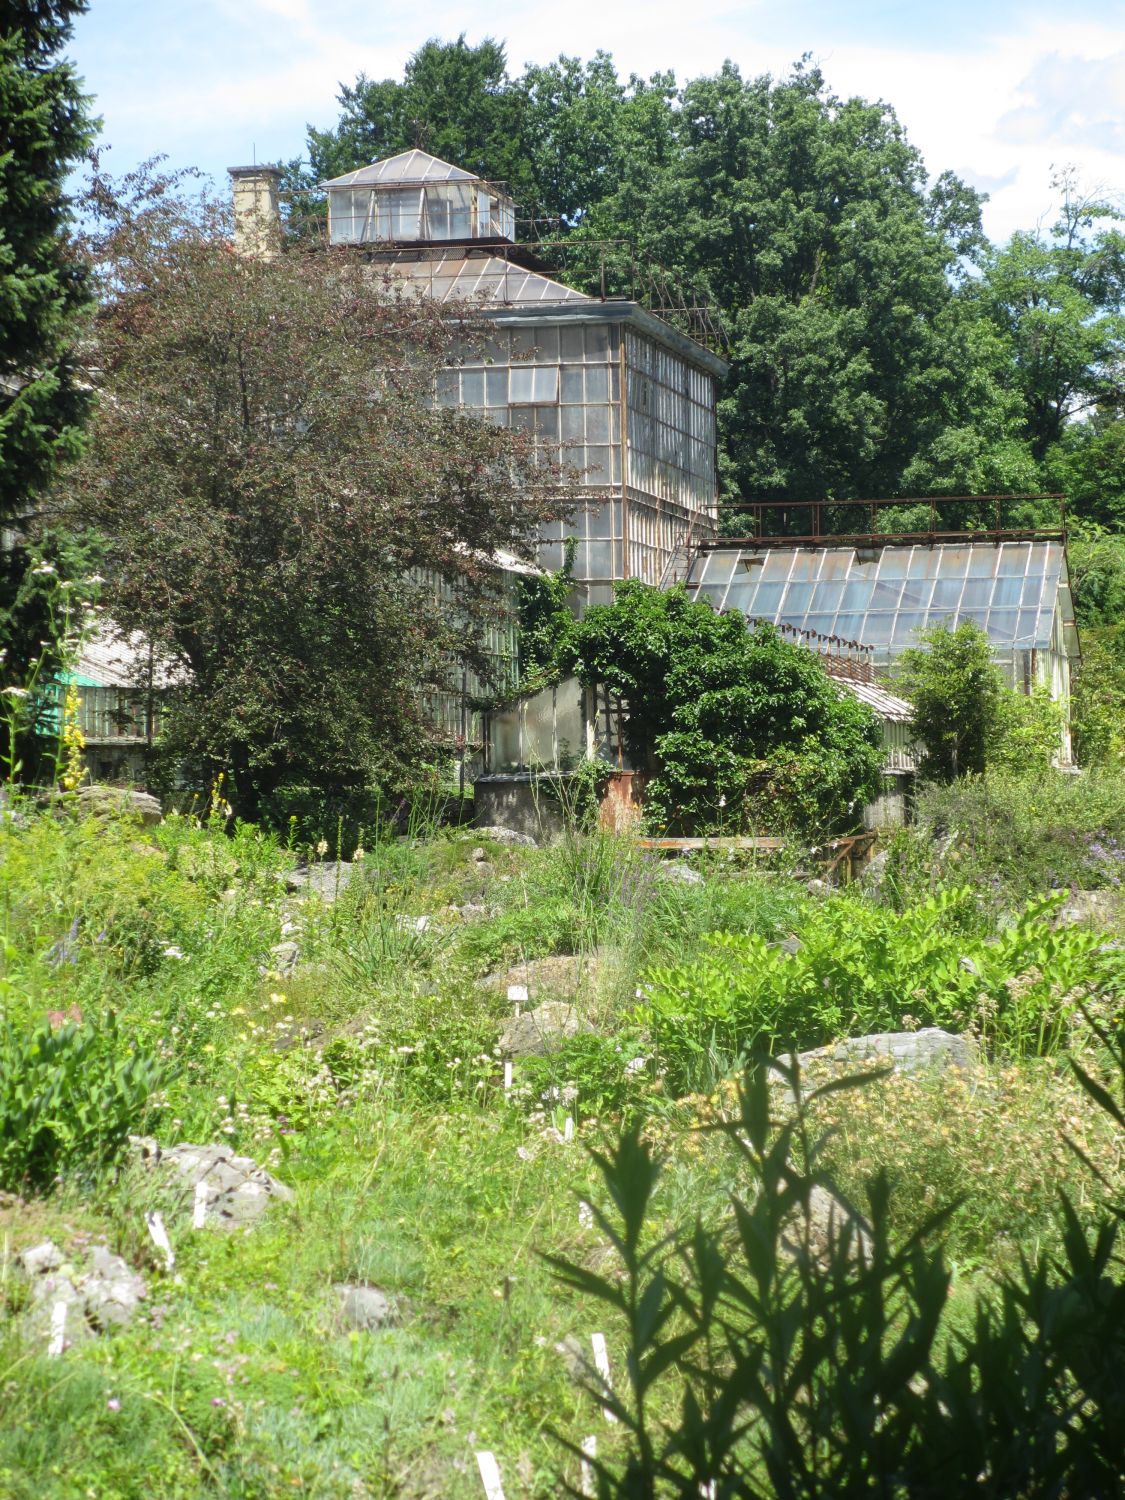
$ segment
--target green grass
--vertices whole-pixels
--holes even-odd
[[[671,1159],[658,1201],[660,1228],[725,1214],[731,1162],[695,1125],[717,1106],[710,1097],[670,1100],[649,1056],[635,991],[652,968],[697,969],[717,932],[772,943],[868,912],[857,894],[814,898],[791,879],[724,861],[701,862],[701,886],[668,879],[658,858],[610,835],[571,836],[547,850],[486,847],[491,875],[477,869],[472,831],[368,842],[361,874],[333,907],[285,896],[293,854],[250,827],[228,832],[178,816],[153,829],[28,811],[26,825],[0,831],[1,1005],[19,1027],[74,1007],[86,1022],[116,1012],[120,1036],[159,1057],[173,1075],[140,1126],[166,1140],[230,1140],[289,1182],[297,1196],[249,1234],[194,1233],[179,1206],[131,1169],[80,1187],[77,1169],[52,1193],[0,1205],[0,1386],[0,1495],[18,1500],[238,1497],[480,1496],[475,1450],[498,1454],[508,1497],[553,1497],[578,1472],[552,1432],[577,1441],[593,1431],[609,1453],[616,1436],[567,1372],[554,1344],[571,1335],[587,1344],[599,1313],[555,1282],[542,1254],[563,1254],[605,1270],[606,1244],[577,1214],[597,1175],[581,1144],[560,1145],[552,1133],[572,1111],[589,1143],[613,1136],[623,1115],[640,1111]],[[969,1285],[1003,1254],[1051,1242],[1054,1183],[1065,1180],[1090,1215],[1101,1206],[1058,1134],[1087,1128],[1080,1095],[1052,1065],[1015,1064],[966,1097],[937,1081],[836,1099],[830,1164],[851,1193],[880,1165],[893,1172],[904,1231],[937,1193],[967,1195],[950,1229],[952,1248]],[[146,1313],[129,1328],[46,1361],[20,1338],[14,1252],[49,1233],[68,1249],[101,1234],[149,1279]],[[583,1004],[600,1028],[551,1059],[517,1068],[517,1095],[506,1100],[496,1042],[509,1010],[502,988],[482,986],[482,975],[557,952],[600,961]],[[350,1334],[339,1325],[332,1283],[368,1279],[404,1304],[402,1324],[375,1334]],[[143,1226],[143,1210],[162,1205],[179,1256],[174,1279],[161,1269]],[[268,967],[285,923],[296,923],[303,965],[285,978]],[[1125,1168],[1091,1124],[1086,1140],[1116,1185]],[[571,1085],[578,1097],[564,1106],[551,1093]],[[475,918],[457,914],[467,902],[487,908]]]

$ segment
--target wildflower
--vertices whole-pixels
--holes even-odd
[[[108,1410],[114,1412],[119,1412],[121,1409],[121,1403],[119,1399],[111,1396],[107,1401],[106,1405]]]
[[[13,686],[9,686],[2,690],[3,694],[19,700],[27,699],[30,695],[29,691],[25,689]]]
[[[353,857],[354,862],[359,862],[363,860],[365,856],[365,851],[362,845],[358,845],[355,850]]]
[[[316,845],[316,853],[323,858],[328,853],[328,843],[326,839],[321,838]]]
[[[163,956],[170,959],[179,960],[184,960],[185,956],[181,949],[175,945],[169,945],[163,951]]]

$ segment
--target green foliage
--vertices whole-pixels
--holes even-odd
[[[1076,752],[1080,765],[1125,769],[1125,630],[1119,627],[1111,630],[1087,630],[1083,636],[1083,660],[1072,685],[1072,715]]]
[[[1061,1253],[1025,1257],[1016,1271],[1000,1274],[995,1294],[979,1296],[967,1331],[950,1338],[951,1270],[936,1239],[952,1209],[941,1206],[907,1238],[892,1234],[892,1196],[884,1173],[867,1182],[865,1214],[827,1193],[815,1107],[821,1097],[860,1085],[853,1076],[803,1095],[797,1068],[774,1064],[797,1110],[783,1122],[775,1120],[765,1064],[748,1070],[734,1117],[715,1124],[730,1152],[736,1189],[730,1217],[718,1227],[687,1223],[666,1237],[651,1230],[661,1168],[636,1130],[626,1131],[609,1151],[593,1153],[609,1202],[592,1210],[618,1262],[608,1274],[564,1257],[550,1257],[562,1284],[601,1303],[625,1342],[624,1378],[612,1392],[591,1378],[587,1388],[616,1418],[626,1434],[626,1453],[596,1460],[597,1492],[604,1499],[709,1492],[783,1497],[787,1500],[869,1493],[937,1499],[953,1494],[1118,1494],[1122,1480],[1119,1434],[1125,1384],[1125,1267],[1113,1218],[1085,1230],[1069,1197],[1061,1199]],[[1079,1073],[1091,1099],[1125,1130],[1125,1112],[1099,1080]],[[1116,1047],[1116,1063],[1125,1086],[1125,1050]],[[674,1400],[679,1412],[670,1422],[663,1415]]]
[[[555,573],[537,573],[521,577],[518,586],[519,652],[520,690],[525,693],[535,692],[558,681],[562,674],[560,664],[568,657],[576,624],[571,604],[573,564],[577,547],[577,537],[566,537],[564,566]]]
[[[1111,1007],[1125,1004],[1125,956],[1105,947],[1101,933],[1074,928],[1055,929],[1049,919],[1058,903],[1050,898],[1030,905],[996,937],[973,936],[975,897],[970,886],[942,892],[897,912],[840,895],[807,912],[795,951],[753,935],[715,934],[703,956],[648,972],[635,1020],[648,1031],[671,1090],[681,1093],[706,1087],[749,1053],[808,1049],[841,1037],[902,1030],[917,1025],[979,1033],[990,1045],[1015,1056],[1038,1053],[1064,1046],[1079,1002],[1095,994],[1106,996]]]
[[[868,710],[832,684],[812,652],[784,640],[768,625],[749,630],[739,614],[720,615],[679,588],[664,592],[634,580],[616,584],[613,605],[591,607],[574,634],[571,663],[584,684],[600,683],[629,704],[626,731],[633,765],[650,773],[645,790],[646,818],[667,831],[774,827],[785,822],[808,830],[848,821],[857,805],[875,793],[880,764],[878,723]]]
[[[0,1188],[13,1192],[48,1188],[57,1176],[90,1176],[115,1162],[124,1151],[129,1134],[138,1130],[152,1097],[167,1076],[164,1068],[152,1057],[124,1046],[112,1011],[103,1022],[43,1021],[33,1028],[8,1018],[0,1022]]]
[[[998,700],[996,718],[987,752],[988,768],[1034,775],[1048,770],[1060,752],[1064,719],[1063,705],[1053,699],[1047,686],[1036,683],[1028,695],[1004,688]]]
[[[6,6],[0,20],[0,464],[0,515],[6,523],[27,515],[29,500],[49,482],[60,462],[77,454],[90,397],[75,378],[71,351],[76,335],[76,318],[88,303],[84,275],[65,241],[71,217],[63,189],[67,175],[91,143],[95,132],[74,68],[58,56],[70,38],[73,21],[86,10],[85,0],[39,0],[39,4]]]
[[[993,773],[947,785],[928,784],[919,791],[914,828],[902,830],[891,852],[891,889],[898,889],[905,900],[948,881],[971,884],[990,915],[1008,911],[1043,892],[1061,887],[1118,889],[1125,875],[1125,781],[1117,771],[1096,769],[1077,776],[1062,776],[1052,771],[1035,776]]]
[[[1068,544],[1068,562],[1074,597],[1076,618],[1080,626],[1113,626],[1125,621],[1125,536],[1112,533],[1100,526],[1086,525],[1075,529]]]
[[[1091,494],[1090,481],[1106,461],[1113,468],[1121,441],[1068,434],[1068,420],[1107,401],[1110,406],[1119,398],[1119,366],[1125,346],[1125,242],[1121,213],[1097,194],[1084,192],[1069,168],[1051,182],[1062,198],[1058,220],[1047,230],[1017,232],[1006,245],[988,255],[981,279],[966,284],[965,294],[979,305],[1008,342],[1015,386],[1022,400],[1022,429],[1035,459],[1042,462],[1053,445],[1064,441],[1078,457],[1073,477],[1080,513],[1094,520],[1108,519],[1114,512],[1113,484],[1103,489],[1095,478],[1096,494]]]
[[[913,705],[913,729],[925,749],[923,770],[932,779],[949,780],[983,771],[996,728],[1004,689],[1000,676],[992,661],[990,641],[983,629],[966,620],[953,628],[943,623],[918,632],[921,645],[903,650],[896,663],[896,684]]]

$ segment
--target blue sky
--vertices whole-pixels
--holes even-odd
[[[165,153],[175,166],[196,165],[222,182],[227,165],[294,157],[304,150],[306,123],[328,126],[337,118],[336,89],[359,74],[399,77],[406,59],[427,37],[492,36],[506,41],[511,72],[564,53],[586,57],[599,48],[612,52],[622,73],[674,68],[680,79],[715,70],[729,56],[748,74],[784,71],[797,56],[811,52],[837,93],[883,98],[894,106],[933,174],[950,167],[992,195],[985,226],[997,238],[1049,215],[1051,168],[1073,163],[1085,182],[1125,196],[1125,0],[1076,0],[1067,7],[1030,0],[939,0],[913,4],[884,0],[749,0],[574,0],[548,8],[505,0],[408,5],[362,0],[94,0],[76,27],[70,53],[96,99],[111,170],[124,173],[150,154]]]

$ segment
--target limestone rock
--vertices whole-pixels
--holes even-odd
[[[536,840],[531,836],[514,830],[499,826],[486,826],[475,829],[479,835],[503,846],[536,847]]]
[[[1070,892],[1066,902],[1060,909],[1055,920],[1058,925],[1085,923],[1102,928],[1113,928],[1120,923],[1125,927],[1125,901],[1117,890],[1076,890]]]
[[[341,1316],[346,1327],[359,1331],[372,1332],[399,1322],[398,1309],[381,1289],[367,1284],[340,1283],[333,1286],[339,1300]]]
[[[911,1032],[875,1034],[845,1040],[798,1054],[801,1073],[819,1077],[826,1073],[843,1073],[867,1066],[874,1068],[891,1066],[897,1071],[908,1072],[929,1067],[956,1067],[969,1073],[979,1065],[979,1050],[973,1039],[936,1028],[925,1028]],[[775,1073],[774,1078],[779,1085],[783,1081]]]
[[[703,876],[688,863],[681,858],[661,865],[659,871],[659,878],[693,887],[699,887],[705,884]]]
[[[134,1144],[144,1162],[152,1168],[175,1176],[190,1192],[193,1203],[196,1184],[204,1182],[207,1190],[204,1202],[204,1227],[226,1230],[252,1226],[274,1201],[289,1202],[293,1196],[291,1190],[247,1157],[237,1156],[229,1146],[183,1144],[164,1149],[150,1138],[139,1138]]]
[[[300,956],[300,950],[298,942],[292,939],[287,939],[272,946],[270,950],[270,961],[267,966],[268,970],[278,973],[285,977],[289,976],[296,970]]]
[[[140,1303],[147,1295],[144,1281],[121,1256],[113,1254],[105,1246],[97,1246],[93,1251],[91,1269],[77,1280],[77,1288],[83,1299],[87,1317],[99,1329],[126,1325],[132,1320]]]
[[[872,1246],[870,1226],[854,1206],[833,1190],[818,1184],[810,1189],[807,1220],[809,1250],[813,1257],[824,1265],[830,1260],[832,1247],[840,1243],[845,1233],[850,1232],[848,1261],[869,1257]],[[783,1228],[782,1245],[792,1255],[797,1254],[804,1244],[805,1234],[804,1217],[798,1208]]]
[[[19,1253],[17,1259],[23,1270],[32,1278],[57,1270],[62,1266],[64,1259],[62,1252],[49,1238]]]
[[[580,1017],[574,1005],[559,1001],[545,1001],[532,1010],[527,1011],[512,1020],[501,1035],[499,1044],[502,1054],[513,1058],[548,1055],[558,1050],[565,1041],[579,1034],[592,1032],[593,1028]]]
[[[146,792],[131,788],[116,787],[94,783],[81,787],[77,794],[78,802],[83,811],[99,816],[127,816],[139,818],[143,825],[150,826],[162,821],[162,808],[158,799]]]
[[[292,892],[316,896],[325,901],[332,902],[347,888],[357,868],[349,861],[336,861],[299,867],[290,872],[287,878],[287,889]]]
[[[570,955],[555,955],[531,960],[515,965],[504,974],[488,976],[484,982],[489,988],[496,988],[505,994],[510,986],[519,985],[526,986],[530,1005],[534,1006],[540,999],[560,999],[573,1000],[596,980],[601,961],[599,954],[590,954],[581,958]]]

